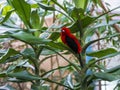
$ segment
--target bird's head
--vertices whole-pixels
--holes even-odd
[[[65,27],[62,27],[61,32],[61,33],[66,34],[70,33],[70,29]]]

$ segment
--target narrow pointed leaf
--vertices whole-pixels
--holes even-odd
[[[35,29],[39,29],[40,27],[40,19],[38,14],[36,10],[34,10],[33,12],[32,10],[31,17],[31,23],[33,28]]]
[[[6,74],[10,77],[14,77],[22,80],[28,81],[35,80],[39,80],[40,78],[34,75],[33,75],[26,71],[22,71],[20,72],[10,73]]]
[[[10,10],[10,12],[9,10],[2,21],[0,21],[0,25],[1,24],[8,20],[10,16],[14,10]]]
[[[119,69],[120,71],[120,65],[119,65],[117,66],[116,66],[112,68],[106,70],[105,72],[109,73],[113,73],[118,71]]]
[[[38,4],[41,8],[46,10],[55,11],[55,8],[51,6],[45,5],[47,4],[39,3]]]
[[[39,38],[34,36],[30,33],[24,32],[25,31],[21,31],[16,33],[10,34],[11,37],[16,39],[20,40],[29,44],[44,44],[50,41],[51,40]]]
[[[87,53],[88,56],[100,58],[113,53],[114,53],[118,51],[113,48],[106,48],[108,49],[104,49],[97,51]]]
[[[8,57],[9,58],[11,56],[18,54],[19,54],[19,52],[15,50],[10,48],[9,50],[8,48],[8,50],[4,55],[0,57],[0,63],[5,63]]]
[[[100,79],[108,81],[112,81],[116,80],[120,78],[120,75],[112,74],[101,72],[96,73],[94,74],[97,79]]]
[[[30,23],[30,19],[31,7],[27,2],[26,4],[25,0],[8,0],[8,2],[12,5],[16,12],[19,16],[21,19],[22,20],[24,20],[22,21],[26,24],[24,25],[29,25]]]
[[[47,86],[43,85],[45,86],[35,85],[34,84],[30,87],[33,89],[30,90],[50,90],[50,89],[49,85],[45,85]]]

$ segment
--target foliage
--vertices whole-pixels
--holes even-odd
[[[98,62],[119,55],[120,51],[115,49],[119,46],[119,37],[120,33],[116,32],[113,26],[115,24],[119,24],[120,21],[110,19],[117,14],[111,15],[108,13],[120,8],[120,6],[112,10],[105,11],[104,13],[99,15],[96,10],[96,15],[91,14],[93,13],[92,9],[98,6],[103,9],[101,3],[97,0],[73,0],[73,2],[69,2],[66,0],[64,0],[63,5],[56,0],[34,0],[34,3],[31,3],[24,0],[8,0],[5,3],[0,5],[1,9],[1,16],[0,27],[6,28],[5,31],[0,34],[0,42],[8,41],[17,40],[24,42],[27,46],[24,50],[18,51],[13,48],[9,48],[6,50],[0,51],[0,64],[13,63],[4,70],[1,70],[0,77],[2,78],[6,78],[7,81],[19,83],[24,82],[32,82],[31,90],[47,90],[51,89],[49,85],[45,86],[46,82],[54,83],[70,90],[93,90],[94,87],[93,82],[101,80],[112,81],[120,79],[120,65],[110,69],[107,68]],[[76,37],[79,39],[83,49],[81,53],[81,59],[84,63],[83,69],[78,63],[78,56],[73,53],[73,51],[63,44],[60,40],[60,36],[59,32],[61,27],[65,25],[69,27],[72,33],[75,33]],[[39,68],[42,63],[49,58],[54,57],[54,55],[58,55],[68,62],[68,66],[61,66],[57,68],[51,70],[47,72],[44,72]],[[100,50],[88,52],[87,48],[93,44],[100,41],[104,41],[108,43],[112,42],[114,48],[104,48]],[[55,81],[48,78],[55,70],[62,70],[64,71],[69,70],[69,74],[67,76],[63,77],[61,81]],[[53,15],[53,24],[50,26],[43,25],[46,23],[45,18],[50,15]],[[63,55],[69,55],[71,52],[74,56],[74,59],[77,59],[77,63],[75,60],[70,61]],[[97,32],[101,36],[97,39],[88,41],[86,40],[96,34]],[[93,57],[87,64],[86,62],[86,55]],[[22,27],[19,26],[17,22],[23,22]],[[42,55],[47,56],[41,60]],[[92,71],[88,74],[87,74],[90,69]],[[115,87],[117,88],[119,86],[119,84]],[[7,87],[8,88],[12,88],[11,86]],[[57,85],[55,88],[58,89]],[[117,38],[117,40],[114,39]],[[9,89],[12,90],[14,89]]]

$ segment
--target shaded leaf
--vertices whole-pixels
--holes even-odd
[[[12,55],[6,59],[7,60],[3,63],[12,62],[17,60],[22,56],[19,54],[15,54],[17,55]]]
[[[98,18],[96,17],[85,16],[81,21],[83,30],[85,28],[86,28],[91,24]]]
[[[7,74],[9,78],[10,77],[14,77],[25,81],[37,80],[40,80],[40,78],[36,76],[31,74],[25,70],[23,71],[12,73],[11,72]]]
[[[44,86],[34,85],[34,83],[31,87],[31,90],[50,90],[50,89],[49,85],[42,85]]]
[[[25,56],[28,56],[35,57],[35,53],[33,49],[31,48],[26,48],[20,52]]]
[[[62,43],[60,41],[59,43],[53,42],[49,42],[48,45],[53,48],[55,48],[59,50],[66,50],[73,51],[71,49]]]
[[[57,54],[51,50],[45,49],[43,49],[41,53],[41,55],[48,55]],[[61,50],[56,50],[58,52]]]
[[[96,17],[85,16],[83,19],[79,20],[77,20],[70,28],[72,33],[73,32],[74,33],[82,30],[82,32],[84,28],[85,29],[86,28],[96,20]],[[85,30],[84,31],[85,33]]]
[[[19,52],[15,50],[10,48],[9,50],[8,48],[8,50],[4,55],[0,57],[0,63],[5,63],[7,59],[11,56],[18,54],[19,54]]]
[[[4,78],[7,77],[6,72],[0,72],[0,78]]]
[[[18,73],[18,69],[20,71],[25,69],[30,68],[34,70],[34,67],[27,61],[29,60],[22,60],[24,61],[20,61],[17,65],[10,65],[7,70],[7,73],[14,71],[17,71]]]

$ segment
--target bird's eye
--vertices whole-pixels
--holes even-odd
[[[62,30],[62,32],[65,32],[65,30]]]

